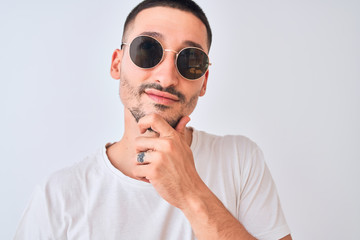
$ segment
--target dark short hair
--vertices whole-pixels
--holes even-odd
[[[200,19],[204,24],[206,28],[207,32],[207,37],[208,49],[210,50],[212,39],[212,33],[207,17],[203,11],[194,1],[190,0],[144,0],[137,5],[128,15],[124,24],[123,33],[123,38],[126,32],[129,25],[141,11],[149,8],[156,7],[168,7],[192,13],[194,15]]]

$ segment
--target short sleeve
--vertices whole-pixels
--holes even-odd
[[[54,238],[51,232],[50,221],[48,212],[47,208],[47,204],[44,192],[40,186],[35,188],[35,189],[32,195],[31,199],[26,208],[21,219],[15,234],[14,240],[33,239],[54,239]]]
[[[276,187],[269,170],[266,164],[261,150],[256,146],[252,151],[250,158],[243,162],[241,180],[240,203],[238,207],[239,220],[249,232],[258,239],[269,240],[279,239],[288,235],[290,231],[285,219],[280,203]]]

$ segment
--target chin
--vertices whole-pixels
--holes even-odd
[[[176,116],[171,116],[171,114],[169,113],[165,113],[167,112],[166,110],[170,108],[168,106],[160,105],[165,107],[156,107],[156,110],[152,111],[145,111],[138,108],[134,108],[128,109],[137,122],[143,117],[150,114],[157,114],[164,118],[167,123],[172,127],[175,128],[182,117],[183,116],[179,114]]]

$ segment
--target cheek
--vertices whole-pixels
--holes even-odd
[[[191,109],[195,108],[196,105],[199,97],[199,93],[197,93],[191,97],[186,105],[186,107]]]
[[[137,86],[139,86],[148,79],[149,79],[151,74],[151,70],[142,69],[138,67],[133,63],[129,57],[124,57],[124,59],[122,63],[121,64],[120,82],[120,87],[125,84],[126,84],[126,88],[131,88],[131,85],[133,89]],[[125,83],[121,83],[122,81]]]
[[[187,102],[186,103],[183,108],[183,110],[186,115],[190,115],[194,110],[197,104],[199,97],[200,91],[194,94],[189,97]]]
[[[138,96],[139,95],[135,87],[131,85],[127,78],[124,76],[122,76],[120,80],[119,93],[121,99],[123,103],[128,102],[132,100],[135,100]]]
[[[138,79],[136,68],[132,63],[129,57],[124,56],[122,63],[121,61],[120,71],[121,69],[120,76],[120,82],[119,91],[120,97],[125,98],[129,98],[130,96],[134,97],[135,94],[136,96],[135,82],[134,80]],[[127,54],[129,53],[124,53]]]

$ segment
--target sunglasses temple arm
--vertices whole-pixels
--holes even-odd
[[[122,49],[124,45],[130,45],[127,43],[123,43],[125,42],[121,43],[120,48],[121,49]]]

